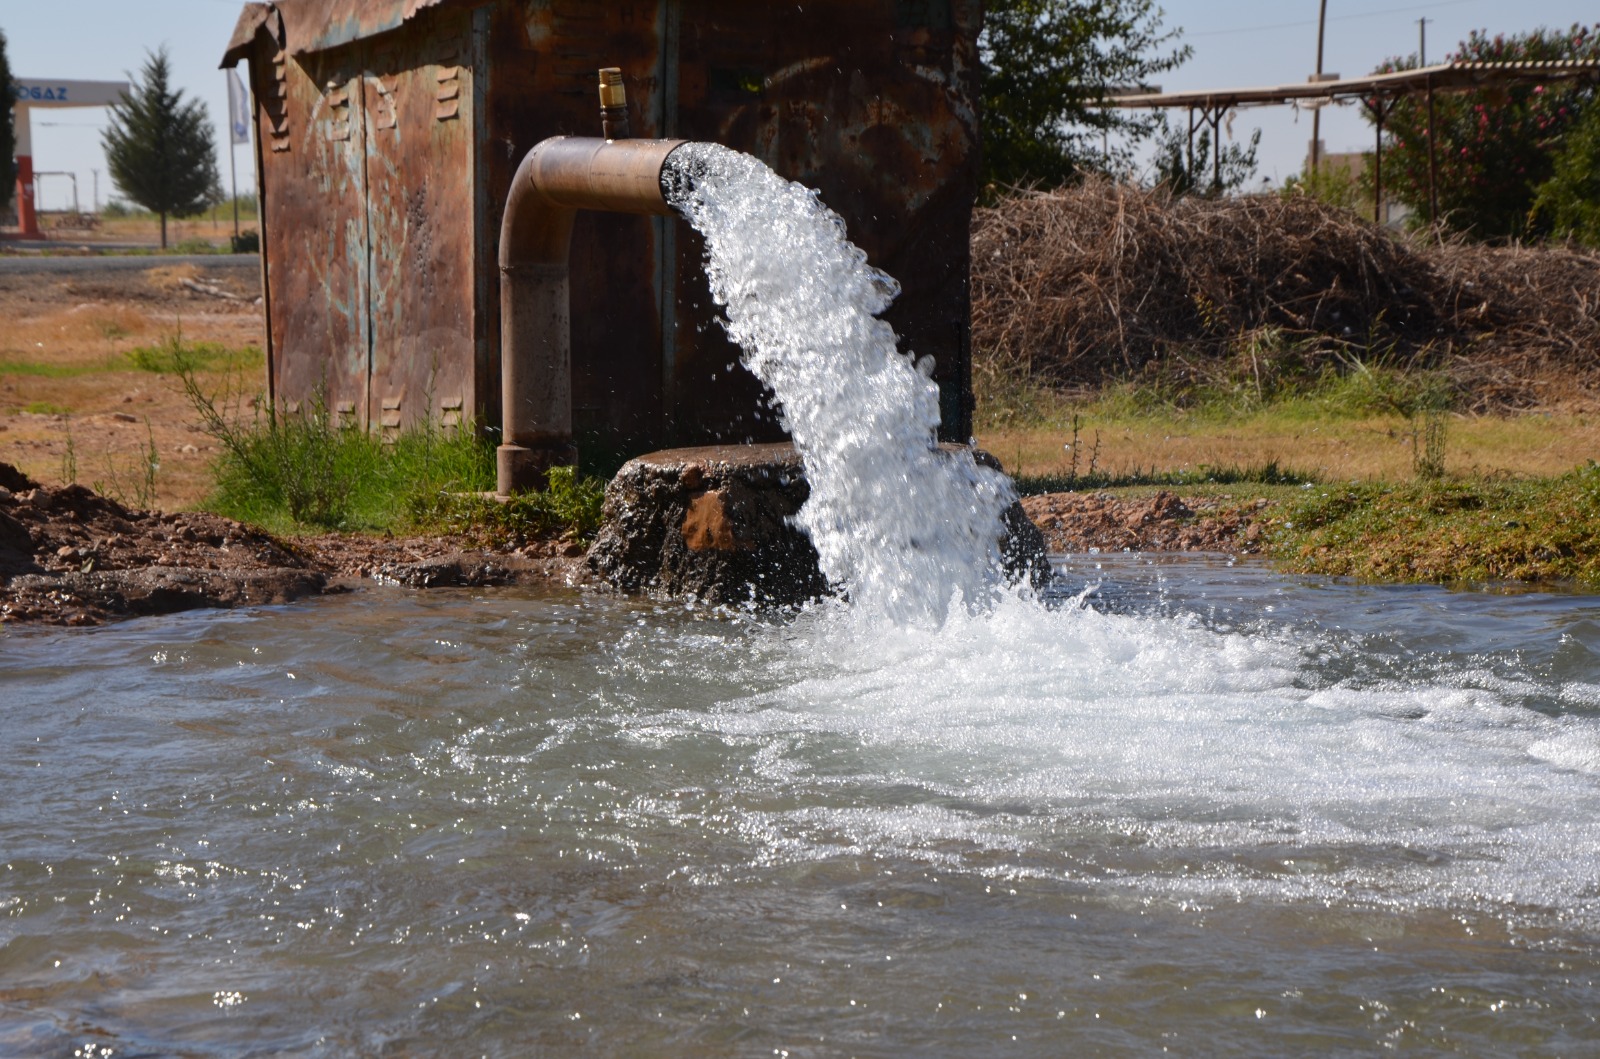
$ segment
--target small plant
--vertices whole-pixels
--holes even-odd
[[[305,527],[356,531],[422,529],[524,538],[563,533],[582,540],[598,529],[603,483],[577,477],[571,468],[552,469],[546,491],[516,497],[504,505],[483,497],[496,478],[493,444],[469,423],[446,429],[429,419],[384,439],[353,424],[341,425],[321,392],[292,412],[247,395],[236,374],[229,374],[216,392],[206,390],[189,364],[177,372],[207,434],[218,441],[221,451],[215,464],[216,488],[207,505],[222,514],[284,533]]]
[[[1082,457],[1081,432],[1082,428],[1082,417],[1075,412],[1071,418],[1071,441],[1065,445],[1068,454],[1070,467],[1066,480],[1066,489],[1076,489],[1080,478],[1080,461]],[[1086,478],[1094,480],[1097,476],[1097,469],[1101,445],[1100,431],[1096,430],[1093,445],[1089,453]]]
[[[76,484],[78,471],[74,436],[69,427],[66,433],[66,442],[61,464],[61,479],[68,484]]]
[[[1447,429],[1447,419],[1443,410],[1438,408],[1426,408],[1413,419],[1413,468],[1417,477],[1425,481],[1435,481],[1445,476],[1445,453]]]
[[[23,411],[30,414],[47,416],[68,415],[72,410],[67,407],[50,401],[34,401],[24,406]]]
[[[140,448],[135,474],[125,480],[107,451],[107,480],[93,482],[93,489],[97,492],[111,496],[125,506],[146,511],[153,507],[156,499],[156,475],[160,468],[160,460],[151,425],[147,416],[145,420],[147,440]]]

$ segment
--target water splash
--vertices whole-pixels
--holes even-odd
[[[979,610],[991,604],[1001,589],[1001,515],[1016,497],[1006,476],[976,463],[971,453],[938,449],[939,400],[930,357],[916,362],[898,351],[893,329],[877,317],[900,292],[896,280],[867,263],[865,253],[848,240],[844,223],[811,189],[784,179],[748,155],[714,145],[692,144],[675,151],[668,159],[669,200],[707,240],[706,270],[714,298],[725,308],[728,335],[742,348],[744,365],[770,388],[806,469],[811,495],[796,519],[815,545],[824,575],[848,594],[857,613],[903,625],[938,626],[953,603]]]

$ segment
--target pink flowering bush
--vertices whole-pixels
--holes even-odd
[[[1442,221],[1452,229],[1496,241],[1548,234],[1551,225],[1543,211],[1532,211],[1540,187],[1550,179],[1568,135],[1589,109],[1600,105],[1591,82],[1491,86],[1468,93],[1435,93],[1435,118],[1438,203]],[[1424,95],[1401,100],[1385,123],[1384,183],[1393,195],[1426,219],[1429,202],[1428,110]],[[1502,62],[1600,58],[1600,26],[1575,25],[1566,30],[1541,29],[1511,37],[1474,31],[1445,61]],[[1416,56],[1386,61],[1377,72],[1416,68]]]

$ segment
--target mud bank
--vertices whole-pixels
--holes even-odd
[[[558,541],[538,541],[516,550],[486,548],[452,536],[389,538],[329,535],[285,541],[229,519],[202,513],[165,513],[133,510],[77,484],[55,489],[39,485],[7,464],[0,464],[0,622],[84,626],[118,618],[161,614],[206,607],[234,607],[280,603],[374,583],[415,587],[498,586],[525,583],[579,583],[587,577],[580,548]]]

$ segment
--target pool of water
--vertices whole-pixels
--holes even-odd
[[[1069,565],[1053,608],[1012,601],[984,618],[954,617],[938,632],[869,624],[842,607],[781,619],[568,593],[366,591],[304,605],[141,621],[85,632],[23,631],[0,637],[0,1055],[528,1055],[590,1050],[623,1055],[1278,1055],[1376,1052],[1578,1055],[1600,1048],[1600,597],[1355,586],[1205,558],[1165,562],[1110,556]]]

